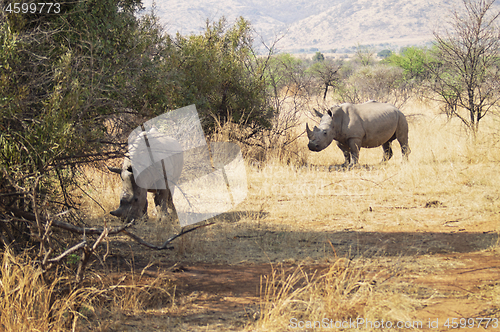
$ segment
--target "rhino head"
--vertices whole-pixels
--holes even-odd
[[[129,222],[132,220],[141,218],[147,214],[147,208],[148,204],[147,199],[147,190],[138,186],[135,181],[132,169],[132,165],[129,158],[124,158],[122,169],[118,168],[108,167],[109,170],[120,175],[122,180],[122,191],[120,197],[120,203],[119,208],[109,213],[112,215],[118,217],[124,221]]]
[[[306,122],[306,128],[307,134],[309,141],[308,148],[312,151],[319,152],[328,147],[333,140],[334,136],[333,129],[334,125],[335,125],[332,117],[332,113],[329,109],[326,114],[323,114],[314,109],[316,115],[321,118],[319,126],[314,126],[312,131]]]

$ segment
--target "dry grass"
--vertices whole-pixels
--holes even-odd
[[[69,285],[66,279],[62,277],[55,277],[53,281],[44,280],[42,272],[29,258],[16,256],[8,249],[3,254],[2,265],[0,271],[0,323],[3,331],[64,331],[76,325],[77,320],[94,310],[90,302],[94,294],[93,289],[83,288],[69,292],[63,292],[64,285]]]
[[[309,153],[308,158],[309,167],[295,168],[277,164],[267,166],[250,175],[253,186],[259,189],[254,200],[263,199],[280,203],[270,204],[268,223],[292,225],[303,232],[309,231],[354,230],[361,232],[393,232],[415,234],[420,232],[499,231],[494,222],[500,212],[500,165],[500,140],[496,133],[499,123],[495,118],[484,121],[481,134],[475,142],[468,139],[460,122],[440,115],[427,105],[414,103],[405,110],[410,122],[410,146],[412,150],[409,163],[402,163],[399,144],[394,143],[395,157],[387,164],[380,164],[382,149],[362,149],[360,162],[363,166],[348,172],[328,171],[329,165],[343,163],[343,154],[334,145],[319,153]],[[296,328],[296,322],[329,329],[332,325],[324,324],[325,317],[339,322],[362,317],[366,320],[413,322],[415,309],[423,302],[405,294],[392,285],[386,285],[376,277],[390,275],[392,268],[377,266],[375,275],[370,274],[371,268],[362,257],[370,251],[360,251],[357,259],[348,263],[345,259],[337,260],[326,274],[309,279],[300,268],[291,274],[275,271],[266,282],[262,292],[261,317],[257,325],[262,330],[270,331]],[[404,255],[419,248],[401,247],[399,252]],[[449,250],[444,243],[434,243],[438,250]],[[409,270],[411,265],[407,262],[404,269]],[[307,145],[305,137],[302,141],[303,148]],[[361,329],[371,330],[362,324]],[[424,272],[432,273],[430,267]],[[378,250],[385,248],[383,243]]]
[[[125,315],[140,315],[153,308],[162,308],[173,303],[175,296],[175,288],[169,278],[161,274],[154,277],[146,276],[145,271],[149,266],[139,273],[131,272],[123,276],[119,275],[105,277],[93,272],[86,285],[70,292],[71,285],[68,278],[60,276],[49,281],[50,275],[43,275],[41,271],[32,260],[26,257],[14,255],[8,250],[3,253],[2,265],[0,271],[0,321],[1,331],[10,331],[14,332],[25,331],[78,331],[82,326],[86,326],[93,331],[110,331],[120,327],[121,318]]]
[[[281,331],[286,327],[290,330],[301,328],[312,328],[316,330],[339,330],[343,327],[355,326],[357,330],[370,330],[371,324],[365,321],[376,322],[413,322],[413,314],[416,307],[421,306],[421,302],[399,292],[384,283],[391,277],[389,269],[383,269],[364,259],[357,259],[352,261],[347,259],[338,259],[324,274],[320,275],[306,273],[300,266],[292,273],[286,273],[283,268],[274,271],[261,285],[261,315],[259,321],[252,329],[271,331]],[[365,320],[361,322],[360,317]]]
[[[177,240],[175,256],[202,261],[261,262],[286,260],[299,262],[304,259],[322,260],[332,252],[326,240],[333,232],[346,231],[415,233],[431,231],[444,233],[466,229],[472,232],[489,232],[499,230],[491,224],[500,210],[500,139],[495,131],[500,125],[495,117],[488,117],[483,120],[481,133],[476,142],[472,142],[467,138],[459,121],[439,114],[436,106],[413,102],[404,109],[410,121],[410,161],[403,164],[398,142],[393,143],[394,158],[385,164],[380,164],[382,149],[361,149],[361,167],[350,171],[328,171],[329,166],[343,163],[343,155],[335,145],[319,153],[307,151],[307,138],[300,137],[294,154],[307,156],[307,166],[286,165],[274,159],[263,165],[247,165],[249,192],[246,201],[238,206],[238,210],[215,218],[216,225],[187,235]],[[98,172],[93,183],[92,196],[105,208],[105,212],[89,199],[84,204],[87,214],[101,224],[103,218],[116,223],[116,218],[110,217],[108,211],[117,207],[121,185],[118,175]],[[159,243],[179,228],[157,222],[154,216],[154,204],[150,201],[150,221],[137,227],[136,231],[152,242]],[[322,249],[313,253],[303,247],[312,242],[320,243]],[[434,250],[450,250],[445,244],[436,243]],[[338,251],[347,253],[349,248],[347,244]],[[234,251],[234,240],[238,240],[239,250]],[[411,248],[410,252],[418,252],[419,248]],[[363,248],[358,254],[365,254]]]

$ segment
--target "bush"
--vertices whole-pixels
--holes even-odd
[[[410,97],[411,87],[403,80],[403,70],[396,67],[391,67],[381,64],[377,64],[379,65],[359,67],[341,86],[338,93],[341,100],[353,103],[360,103],[372,100],[391,103],[400,108]]]

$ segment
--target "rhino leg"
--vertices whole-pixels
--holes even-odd
[[[400,144],[402,152],[403,158],[403,160],[408,161],[408,155],[409,155],[411,151],[408,144],[408,124],[406,118],[403,116],[399,117],[398,126],[396,132],[397,139]]]
[[[343,153],[345,158],[345,162],[341,165],[345,167],[349,165],[351,161],[351,153],[349,147],[349,146],[339,142],[337,142],[338,147],[340,148]]]
[[[408,134],[407,132],[403,132],[400,136],[397,137],[397,139],[400,144],[403,157],[404,162],[405,161],[408,161],[408,155],[409,155],[411,151],[408,144]]]
[[[358,164],[359,158],[359,154],[361,143],[361,139],[356,138],[352,138],[348,140],[348,143],[351,154],[351,160],[350,165],[352,166]]]
[[[392,158],[393,154],[393,152],[391,146],[391,141],[388,141],[382,145],[384,153],[382,162],[386,162]]]
[[[161,212],[162,213],[172,214],[176,212],[172,197],[170,190],[159,190],[155,192],[154,197],[154,201],[156,206]]]

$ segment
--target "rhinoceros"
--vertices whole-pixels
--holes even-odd
[[[346,103],[333,107],[323,114],[315,110],[316,115],[321,117],[320,124],[311,131],[306,122],[306,129],[309,140],[308,148],[312,151],[320,151],[329,146],[334,139],[345,156],[344,166],[358,164],[360,148],[374,148],[382,145],[384,153],[382,162],[388,161],[393,155],[391,143],[396,138],[400,144],[404,160],[408,159],[410,151],[408,144],[408,124],[403,113],[393,105],[372,101],[361,104],[354,104]]]
[[[119,208],[109,213],[112,215],[120,218],[124,221],[128,222],[134,219],[139,219],[147,214],[147,192],[154,192],[154,201],[156,205],[162,213],[171,212],[175,211],[172,198],[174,190],[183,168],[183,155],[181,146],[175,139],[160,134],[153,129],[147,133],[143,132],[137,136],[137,140],[130,145],[128,156],[124,157],[122,168],[108,167],[110,171],[121,175],[122,183],[122,191],[120,197],[120,203]],[[147,134],[149,140],[155,140],[156,144],[153,147],[167,153],[162,160],[158,160],[154,163],[150,162],[151,147],[147,145],[144,138]],[[144,169],[140,168],[141,161],[151,165]],[[159,156],[158,151],[153,151],[151,157]],[[135,178],[134,173],[139,168],[141,171]],[[138,161],[136,165],[131,164],[134,160]],[[168,181],[168,187],[165,181],[165,175]]]

